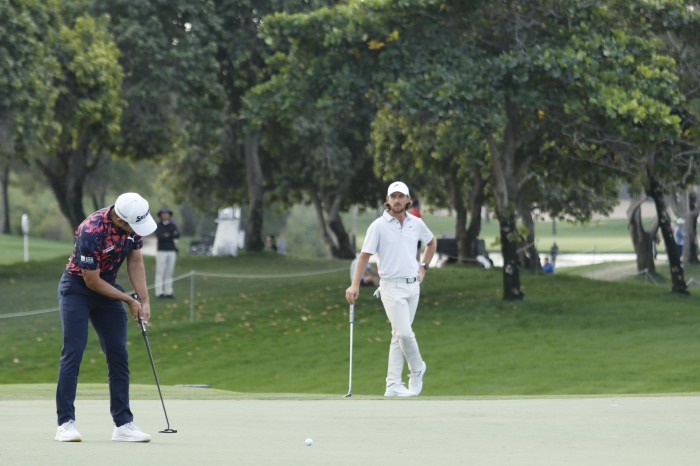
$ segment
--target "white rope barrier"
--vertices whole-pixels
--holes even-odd
[[[264,274],[260,275],[238,274],[226,274],[199,272],[194,270],[177,276],[172,278],[172,283],[188,278],[191,278],[190,295],[190,320],[194,320],[194,276],[218,278],[243,279],[270,279],[289,278],[304,277],[334,273],[350,270],[346,267],[340,268],[318,271],[283,274]],[[58,307],[4,314],[0,314],[0,319],[20,317],[25,317],[49,313],[59,311]],[[147,287],[149,290],[155,288],[155,284]]]
[[[23,317],[27,316],[43,314],[52,312],[56,312],[60,309],[57,307],[49,308],[37,310],[21,312],[6,314],[0,314],[0,319],[18,317]]]
[[[264,279],[287,278],[292,278],[326,274],[329,273],[336,273],[342,271],[348,271],[349,267],[342,267],[344,268],[333,269],[322,271],[306,272],[302,273],[284,274],[253,275],[227,274],[206,273],[193,271],[189,274],[200,276],[222,278],[251,279]]]

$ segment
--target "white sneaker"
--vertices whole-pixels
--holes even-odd
[[[387,397],[409,397],[416,395],[408,389],[401,383],[395,383],[386,387],[386,390],[384,396]]]
[[[56,441],[67,442],[81,442],[82,440],[81,435],[76,428],[74,420],[69,420],[61,425],[57,428],[57,432],[55,438]]]
[[[423,377],[427,369],[427,365],[423,360],[423,367],[421,371],[416,372],[412,372],[409,377],[409,390],[414,393],[415,396],[418,396],[422,390],[423,382]]]
[[[113,432],[112,439],[113,441],[136,442],[151,442],[151,436],[141,431],[132,421],[119,427],[115,426]]]

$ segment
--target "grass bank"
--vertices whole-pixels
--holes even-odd
[[[668,293],[668,286],[654,286],[636,281],[602,282],[566,274],[550,276],[522,274],[525,301],[512,303],[501,301],[501,271],[457,267],[431,269],[423,286],[423,296],[414,328],[429,366],[423,394],[435,396],[493,396],[679,393],[700,391],[699,291],[685,298]],[[154,300],[149,337],[162,385],[208,384],[217,389],[239,392],[340,394],[347,390],[348,360],[348,307],[342,298],[349,279],[347,261],[303,260],[272,254],[242,255],[237,258],[179,257],[176,275],[195,270],[208,275],[195,277],[195,321],[190,322],[190,278],[176,282],[174,300]],[[54,383],[60,348],[60,322],[56,311],[42,314],[0,319],[0,384]],[[361,396],[382,393],[390,328],[380,303],[365,288],[356,307],[353,392]],[[4,295],[0,315],[55,306],[56,283],[66,259],[62,258],[39,263],[0,267],[0,281]],[[129,333],[132,383],[150,385],[153,377],[141,334],[134,324]],[[81,371],[81,383],[105,383],[107,374],[96,336],[91,332]],[[152,258],[147,258],[149,278],[153,271]]]

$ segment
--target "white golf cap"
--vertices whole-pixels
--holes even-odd
[[[678,218],[676,223],[680,225],[685,224],[685,220],[682,218]]]
[[[117,199],[114,206],[116,214],[130,225],[134,232],[140,236],[146,236],[151,234],[156,230],[157,226],[153,218],[150,214],[149,203],[137,193],[123,193]]]
[[[402,182],[398,181],[395,181],[390,184],[387,191],[387,196],[389,196],[393,193],[395,192],[399,192],[405,195],[409,195],[409,190],[406,184]]]

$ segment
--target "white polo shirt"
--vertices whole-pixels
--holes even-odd
[[[419,264],[416,259],[417,244],[419,240],[426,244],[433,239],[433,234],[421,219],[410,214],[406,213],[403,225],[386,211],[368,227],[361,251],[362,253],[377,254],[379,258],[379,264],[378,271],[380,278],[390,279],[399,278],[411,278],[417,276]]]

